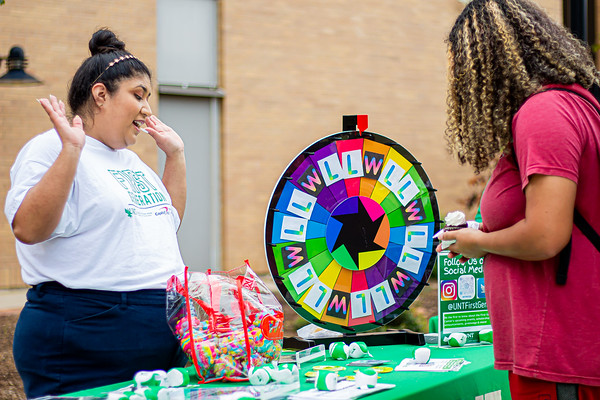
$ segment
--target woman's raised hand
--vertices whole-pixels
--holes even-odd
[[[50,118],[61,139],[63,146],[68,145],[82,149],[85,144],[85,133],[83,129],[83,122],[79,116],[74,116],[72,123],[70,123],[66,115],[64,102],[57,100],[56,96],[50,95],[48,99],[44,98],[38,100]]]
[[[183,153],[184,146],[184,142],[174,130],[161,121],[156,116],[152,115],[145,119],[145,121],[148,133],[156,142],[158,147],[163,151],[164,151],[167,157],[179,155]]]

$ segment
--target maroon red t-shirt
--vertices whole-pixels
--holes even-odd
[[[555,283],[557,257],[543,261],[526,261],[490,254],[485,257],[484,272],[486,294],[494,335],[495,365],[497,369],[511,370],[516,374],[546,380],[600,386],[600,254],[578,229],[574,228],[571,260],[566,285],[560,286]],[[512,127],[518,161],[518,169],[511,154],[500,159],[484,192],[481,204],[482,219],[487,231],[494,231],[509,227],[525,217],[525,197],[523,191],[533,174],[540,174],[565,177],[577,183],[576,208],[600,234],[600,118],[593,107],[575,94],[555,90],[532,95],[514,116]],[[578,85],[563,86],[577,91],[600,107],[591,94]],[[562,86],[550,84],[547,88]]]

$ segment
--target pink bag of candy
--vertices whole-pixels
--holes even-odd
[[[172,276],[167,285],[167,318],[170,327],[195,368],[202,384],[219,380],[243,381],[248,379],[248,371],[253,366],[260,366],[278,359],[282,347],[283,335],[283,310],[281,305],[273,294],[253,271],[246,259],[244,265],[228,272],[191,272],[186,269],[184,276]]]

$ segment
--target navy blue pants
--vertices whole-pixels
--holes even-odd
[[[23,381],[26,397],[32,398],[50,395],[58,395],[109,384],[131,380],[136,372],[142,370],[168,369],[185,366],[187,359],[166,322],[166,290],[143,290],[127,293],[104,291],[67,289],[56,282],[38,284],[27,292],[27,301],[20,315],[15,331],[13,353],[17,369]]]

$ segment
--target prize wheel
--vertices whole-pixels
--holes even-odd
[[[288,304],[304,319],[326,329],[347,333],[367,331],[389,323],[409,307],[426,284],[435,263],[434,235],[439,229],[439,213],[433,187],[420,164],[405,148],[386,137],[366,131],[366,116],[344,116],[344,131],[320,139],[301,152],[289,165],[275,186],[267,212],[265,227],[265,250],[270,272],[280,292]]]

